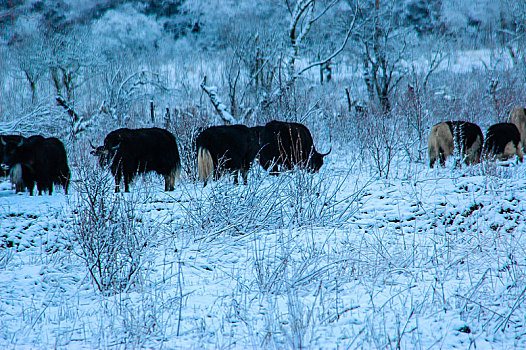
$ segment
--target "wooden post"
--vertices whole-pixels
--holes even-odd
[[[168,129],[171,123],[171,118],[170,111],[168,107],[166,107],[166,112],[164,118],[165,129]]]
[[[352,112],[352,102],[351,100],[349,88],[345,88],[346,96],[347,96],[348,108],[349,112]]]
[[[326,69],[327,73],[326,81],[329,82],[332,80],[332,70],[330,62],[332,61],[328,61],[326,64],[325,71]]]
[[[324,66],[322,63],[319,68],[320,69],[319,73],[320,71],[320,84],[324,85],[323,84],[324,80]],[[321,58],[319,53],[318,56],[318,60],[322,59]]]

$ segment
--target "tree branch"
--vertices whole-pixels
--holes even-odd
[[[300,76],[305,72],[308,70],[312,69],[314,67],[319,66],[325,64],[333,59],[337,56],[343,51],[346,46],[354,28],[356,21],[356,16],[354,16],[353,20],[350,27],[347,32],[343,42],[340,48],[324,59],[316,62],[311,63],[311,64],[304,68],[299,72],[298,71],[297,75]]]
[[[229,113],[226,106],[222,102],[217,95],[217,88],[214,86],[206,86],[206,75],[202,81],[200,85],[204,92],[208,95],[210,100],[216,111],[226,124],[237,124],[237,120]]]

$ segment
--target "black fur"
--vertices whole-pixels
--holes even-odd
[[[267,123],[261,132],[260,143],[261,148],[259,156],[260,163],[266,171],[272,167],[271,174],[277,174],[280,166],[284,170],[290,170],[297,166],[304,167],[313,172],[317,172],[323,164],[323,159],[324,155],[317,152],[313,144],[313,140],[310,132],[307,127],[302,124],[296,123],[276,121],[272,121]]]
[[[181,163],[178,149],[176,139],[169,131],[158,128],[152,128],[134,129],[122,128],[111,132],[105,137],[104,144],[91,153],[99,157],[99,163],[102,167],[109,166],[112,174],[115,178],[115,191],[119,193],[121,180],[123,177],[125,188],[125,192],[129,192],[129,185],[136,175],[153,171],[166,177],[175,172],[179,173],[181,167]],[[173,184],[169,184],[165,177],[165,190],[173,191]]]
[[[7,142],[4,148],[3,163],[11,167],[17,164],[22,164],[22,173],[26,172],[26,179],[30,178],[36,182],[39,194],[40,196],[44,190],[51,195],[53,191],[53,184],[62,185],[67,195],[68,191],[70,178],[70,171],[68,165],[66,152],[64,146],[61,141],[53,137],[49,138],[45,138],[39,135],[34,135],[18,143],[12,142]]]
[[[198,136],[196,142],[196,149],[206,149],[210,154],[213,162],[214,170],[214,179],[217,179],[220,175],[221,170],[227,170],[234,173],[234,183],[238,184],[237,173],[240,173],[245,184],[247,183],[247,173],[259,150],[258,132],[262,127],[248,128],[246,125],[235,125],[213,126],[202,131]]]
[[[486,138],[483,150],[485,155],[490,156],[496,156],[500,155],[504,153],[505,147],[510,141],[513,142],[514,145],[518,150],[521,139],[520,133],[518,129],[514,124],[510,123],[499,123],[493,125],[489,127],[486,134]]]
[[[464,121],[448,121],[446,122],[454,138],[455,147],[459,153],[464,156],[467,151],[475,142],[478,136],[480,139],[482,148],[482,143],[484,138],[481,128],[477,125],[473,123]],[[480,150],[478,152],[480,155]]]

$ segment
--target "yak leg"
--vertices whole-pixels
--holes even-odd
[[[523,150],[522,152],[523,147],[522,142],[519,142],[519,143],[516,150],[516,154],[519,162],[523,162]]]
[[[439,160],[442,167],[446,167],[445,166],[446,157],[444,151],[441,149],[439,149]]]
[[[165,191],[172,191],[174,190],[175,178],[175,171],[173,171],[166,175],[163,175],[165,180]]]
[[[243,184],[245,185],[249,184],[248,183],[247,179],[249,168],[250,165],[247,166],[246,164],[242,166],[240,170],[240,173],[243,180]]]
[[[133,175],[128,175],[124,174],[124,180],[125,188],[125,192],[130,192],[129,187],[129,186],[132,181]]]
[[[70,182],[69,178],[66,176],[61,175],[60,185],[61,183],[61,185],[64,189],[66,195],[68,195],[69,182]]]
[[[248,184],[247,177],[248,171],[244,170],[243,170],[241,174],[241,175],[243,179],[243,184],[246,185]]]
[[[121,192],[120,191],[120,184],[122,175],[121,171],[117,171],[115,175],[115,193]]]
[[[65,192],[66,195],[68,195],[69,184],[69,180],[66,180],[64,184],[63,185]]]
[[[170,182],[169,178],[169,175],[163,175],[165,182],[165,189],[163,190],[168,191],[172,190],[170,189],[169,180]]]
[[[36,182],[32,181],[28,184],[27,189],[29,190],[30,196],[33,196],[34,191],[35,183]]]

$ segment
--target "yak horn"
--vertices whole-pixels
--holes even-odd
[[[324,157],[331,153],[332,149],[332,146],[331,146],[329,151],[327,153],[321,154],[319,154],[323,157]]]
[[[92,143],[90,139],[89,142],[90,146],[94,149],[97,149],[97,147],[95,147]]]
[[[7,144],[3,138],[4,137],[0,137],[0,140],[3,146],[7,146],[5,145]]]

